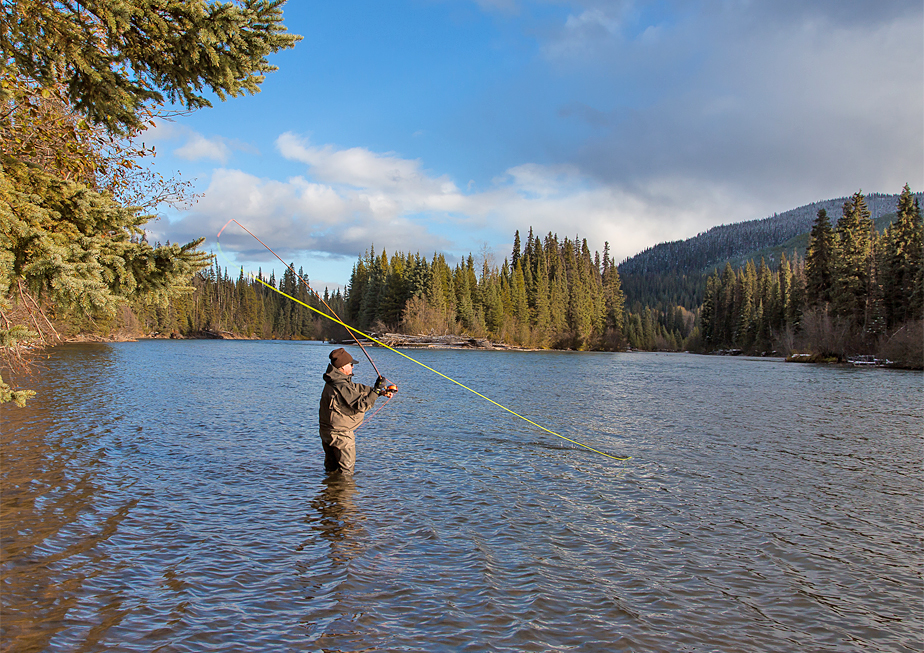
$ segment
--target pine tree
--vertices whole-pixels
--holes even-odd
[[[780,263],[777,274],[778,278],[779,298],[775,319],[775,328],[779,330],[783,329],[788,325],[791,308],[791,302],[792,270],[785,252],[781,254]]]
[[[529,325],[529,313],[526,290],[526,286],[521,261],[517,261],[513,274],[511,286],[511,299],[513,311],[513,317],[522,325]]]
[[[267,55],[293,46],[301,37],[285,33],[280,0],[245,0],[242,4],[199,0],[170,0],[154,3],[144,0],[84,0],[79,3],[65,3],[48,0],[8,0],[2,5],[0,39],[6,67],[32,79],[41,89],[63,84],[70,102],[93,122],[102,124],[115,133],[141,126],[141,108],[149,103],[160,104],[167,100],[184,105],[189,110],[212,106],[200,90],[205,86],[221,99],[257,92],[265,74],[276,69],[267,61]]]
[[[726,263],[721,280],[722,293],[719,312],[721,316],[721,329],[718,342],[722,346],[731,346],[736,341],[739,318],[739,303],[736,299],[737,276],[730,264]]]
[[[834,280],[835,250],[835,236],[825,209],[820,209],[811,231],[805,261],[805,286],[806,302],[810,307],[823,306],[830,302]]]
[[[621,280],[615,262],[609,259],[607,242],[603,257],[604,267],[602,283],[606,314],[606,327],[612,329],[621,337],[624,328],[624,309],[625,299],[622,289]]]
[[[520,237],[518,229],[515,233],[510,266],[511,264],[511,269],[515,269],[520,259],[521,253],[521,244]]]
[[[549,333],[551,323],[550,300],[550,289],[544,254],[541,248],[536,248],[537,266],[534,318],[535,345],[542,348],[548,347]]]
[[[453,282],[456,293],[456,309],[457,315],[464,329],[470,330],[474,327],[475,317],[469,282],[469,276],[466,269],[460,265],[455,270],[453,276]]]
[[[864,327],[867,317],[867,303],[870,287],[871,258],[873,253],[874,228],[865,199],[858,191],[843,207],[843,215],[838,221],[836,229],[837,256],[835,269],[836,273],[832,295],[832,302],[837,315],[848,318],[856,325]]]
[[[719,292],[718,287],[720,282],[717,269],[707,279],[704,297],[699,317],[700,321],[700,330],[702,341],[708,351],[716,344],[715,338],[717,301]]]
[[[367,262],[369,262],[369,254],[367,250],[364,257],[361,256],[354,265],[347,291],[346,314],[346,318],[353,321],[359,321],[362,309],[362,299],[364,295],[369,274]]]
[[[735,331],[734,342],[740,349],[749,350],[754,343],[756,336],[756,314],[757,274],[753,261],[748,261],[745,268],[739,276],[736,286],[736,303],[738,308],[737,317],[737,326]]]
[[[924,305],[924,290],[921,283],[924,260],[922,215],[917,200],[913,199],[909,186],[906,184],[900,196],[896,219],[888,228],[883,237],[883,247],[881,269],[883,292],[883,302],[888,326],[893,327],[903,323],[909,319],[923,319],[922,309]]]
[[[78,311],[88,315],[112,315],[117,307],[133,296],[163,305],[171,294],[189,290],[188,281],[194,272],[207,264],[211,257],[196,250],[204,237],[188,244],[153,247],[144,240],[132,241],[148,218],[117,204],[107,195],[98,193],[82,184],[71,182],[38,171],[5,156],[0,175],[0,213],[5,227],[0,233],[0,255],[4,264],[0,273],[0,298],[7,298],[14,288],[23,288],[63,309]]]
[[[790,296],[787,314],[787,322],[792,328],[797,330],[801,325],[802,317],[806,303],[805,280],[805,268],[804,263],[800,263],[798,258],[794,257],[792,268],[792,275],[790,283]]]
[[[568,327],[567,321],[569,296],[564,267],[555,252],[555,263],[550,290],[550,314],[551,318],[550,329],[553,338],[556,343],[560,343],[565,337]]]
[[[498,279],[495,277],[487,280],[484,293],[485,297],[485,320],[488,330],[496,337],[500,335],[503,331],[505,326],[505,317],[503,303],[500,296],[498,285]]]

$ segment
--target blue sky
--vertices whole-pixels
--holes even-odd
[[[191,180],[201,197],[191,208],[162,210],[162,218],[149,224],[150,238],[178,242],[206,235],[205,249],[215,250],[215,235],[228,219],[235,217],[297,268],[302,265],[316,289],[346,285],[354,262],[366,249],[445,254],[451,262],[470,253],[498,264],[510,253],[514,231],[586,238],[593,251],[608,241],[617,262],[660,242],[688,238],[717,225],[764,217],[811,202],[862,192],[897,193],[906,182],[916,191],[924,190],[924,7],[920,1],[793,0],[623,1],[428,0],[337,2],[290,0],[284,7],[286,27],[305,38],[293,48],[270,57],[279,70],[268,75],[259,94],[235,98],[159,125],[144,136],[158,148],[157,170]],[[281,268],[253,241],[229,230],[220,239],[227,266]]]

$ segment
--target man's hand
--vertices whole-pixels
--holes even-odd
[[[379,376],[374,387],[375,392],[381,396],[385,396],[389,398],[393,397],[398,390],[397,385],[390,383],[386,383],[386,378]]]

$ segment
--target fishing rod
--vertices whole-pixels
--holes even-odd
[[[256,240],[262,245],[271,253],[302,282],[309,291],[313,293],[324,306],[329,310],[331,314],[338,322],[346,327],[348,332],[366,356],[376,373],[377,377],[382,376],[371,357],[363,345],[356,336],[351,328],[342,322],[337,314],[329,305],[318,292],[314,290],[304,278],[295,271],[292,265],[288,264],[271,248],[267,245],[259,238],[235,219],[230,219],[222,228],[218,233],[216,237],[216,242],[218,242],[224,229],[233,222]],[[320,313],[328,318],[324,313]]]
[[[333,315],[329,315],[318,309],[286,293],[265,281],[252,272],[247,272],[250,277],[267,288],[336,323],[347,329],[361,347],[357,335],[377,344],[440,376],[491,403],[509,413],[556,437],[593,452],[614,460],[625,461],[631,459],[631,456],[623,457],[615,456],[604,452],[590,446],[557,433],[535,422],[452,378],[413,358],[377,339],[343,322],[329,306],[322,300],[324,304]],[[232,219],[225,226],[233,222],[240,226],[268,249],[272,250],[238,222]],[[291,266],[282,261],[284,265],[291,270]],[[371,362],[371,358],[366,352],[367,357]],[[273,252],[277,259],[282,260]],[[317,296],[317,291],[311,290]]]

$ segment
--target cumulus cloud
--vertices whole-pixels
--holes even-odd
[[[258,177],[239,170],[219,169],[214,171],[201,199],[192,211],[164,226],[163,237],[186,241],[205,235],[210,239],[230,220],[234,219],[273,243],[273,249],[285,258],[294,258],[305,251],[317,256],[354,258],[373,244],[379,249],[408,251],[413,246],[427,250],[446,249],[448,242],[427,232],[425,225],[417,223],[400,206],[400,200],[371,188],[356,188],[345,192],[327,184],[314,182],[298,176],[283,181]],[[239,229],[229,228],[221,237],[223,251],[237,252],[237,258],[255,261],[273,260],[272,255]]]
[[[191,134],[184,145],[174,150],[174,154],[183,159],[190,161],[194,161],[206,159],[224,163],[231,157],[231,150],[227,144],[223,139],[215,137],[211,138],[207,138],[199,134]]]
[[[254,152],[254,148],[233,139],[215,135],[205,136],[185,126],[168,121],[161,120],[156,122],[155,126],[147,131],[145,135],[147,141],[158,143],[181,143],[171,149],[174,155],[186,161],[213,161],[224,164],[230,160],[235,150]]]
[[[313,176],[329,183],[396,193],[401,195],[414,196],[437,194],[450,195],[459,191],[446,175],[434,179],[422,171],[420,161],[399,158],[393,153],[378,154],[359,147],[339,150],[330,145],[314,146],[306,138],[287,131],[277,139],[277,147],[282,155],[287,159],[307,164]]]
[[[306,256],[353,261],[372,245],[377,250],[447,254],[451,261],[483,249],[485,233],[494,240],[489,247],[499,260],[508,255],[512,232],[532,227],[537,237],[552,232],[563,236],[587,238],[592,248],[601,249],[606,241],[619,261],[672,234],[679,238],[715,224],[715,206],[730,209],[734,200],[715,188],[692,188],[682,180],[662,180],[634,188],[605,185],[569,165],[526,164],[510,168],[486,189],[463,193],[444,175],[427,175],[418,162],[358,148],[339,150],[331,146],[315,147],[289,134],[279,139],[279,151],[289,159],[307,164],[310,179],[299,175],[282,181],[258,177],[239,170],[216,169],[200,202],[191,213],[165,226],[164,236],[179,242],[217,233],[232,217],[262,237],[286,260],[296,260]],[[222,234],[222,249],[242,260],[272,262],[272,255],[240,230],[232,227]]]

